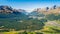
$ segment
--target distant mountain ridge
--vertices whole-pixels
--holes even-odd
[[[55,5],[54,6],[49,8],[50,7],[42,8],[43,9],[39,8],[38,8],[33,11],[37,11],[39,14],[39,12],[45,14],[59,14],[60,12],[60,7]]]
[[[51,8],[47,7],[42,9],[40,8],[35,9],[30,13],[26,12],[26,10],[20,9],[15,9],[9,6],[0,6],[0,16],[1,18],[5,17],[3,18],[8,17],[14,17],[12,18],[17,17],[22,17],[20,16],[24,17],[23,16],[33,17],[37,18],[35,17],[43,17],[44,15],[53,14],[60,14],[60,7],[59,7],[55,5]]]
[[[47,7],[42,9],[40,8],[35,9],[30,13],[26,12],[26,10],[20,9],[13,9],[12,7],[8,6],[0,6],[0,18],[11,17],[11,18],[14,17],[12,18],[16,17],[14,18],[18,17],[20,18],[21,17],[22,19],[23,16],[28,17],[26,16],[31,17],[36,17],[34,18],[39,17],[44,17],[45,13],[46,15],[51,14],[60,14],[60,7],[58,7],[55,5],[51,8]]]
[[[5,13],[3,12],[8,13],[19,12],[24,12],[26,11],[22,9],[16,10],[18,9],[13,9],[12,7],[6,6],[0,6],[0,13]]]
[[[50,8],[48,7],[44,8],[40,8],[34,9],[31,13],[35,11],[37,12],[41,12],[45,14],[56,13],[60,13],[60,7],[59,7],[55,5],[54,6]],[[10,13],[17,12],[21,12],[25,14],[26,12],[27,14],[26,10],[20,9],[13,9],[12,7],[8,6],[2,6],[4,5],[0,6],[0,13]]]
[[[0,18],[2,18],[7,19],[5,18],[12,19],[25,19],[27,16],[26,14],[28,13],[26,11],[22,9],[17,9],[19,10],[15,9],[11,8],[13,7],[5,6],[0,6]],[[23,18],[24,16],[25,18]]]

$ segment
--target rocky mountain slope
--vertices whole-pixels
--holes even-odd
[[[26,10],[20,9],[13,9],[12,7],[6,6],[0,6],[0,28],[4,29],[8,29],[9,31],[9,29],[20,30],[38,30],[43,29],[43,28],[46,24],[44,23],[47,23],[47,25],[52,23],[49,22],[53,21],[51,22],[54,24],[59,25],[55,23],[59,23],[54,21],[60,21],[60,15],[59,11],[60,13],[60,8],[55,6],[52,8],[48,8],[48,7],[45,9],[43,9],[39,8],[34,10],[30,13],[27,13]],[[57,15],[56,16],[56,14],[57,14]],[[2,26],[3,26],[3,27],[2,28]]]
[[[40,8],[35,9],[35,11],[40,12],[44,14],[56,14],[60,13],[60,7],[59,7],[55,5],[52,7]]]

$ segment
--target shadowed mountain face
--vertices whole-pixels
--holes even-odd
[[[12,8],[8,6],[0,6],[0,10],[8,10],[12,11]]]
[[[7,13],[11,12],[9,13],[18,12],[26,12],[26,11],[22,9],[16,10],[18,9],[13,9],[12,7],[6,6],[0,6],[0,13],[5,13],[3,12]]]
[[[26,17],[26,13],[28,13],[26,11],[21,9],[19,10],[13,9],[12,7],[6,6],[0,6],[0,18],[12,18],[10,19],[14,18],[14,19],[18,18],[22,18],[23,16]]]

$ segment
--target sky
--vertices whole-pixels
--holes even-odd
[[[29,12],[37,8],[39,8],[50,7],[54,5],[56,5],[60,6],[60,0],[0,0],[0,5],[5,5],[13,7],[15,9],[23,9],[28,11]]]

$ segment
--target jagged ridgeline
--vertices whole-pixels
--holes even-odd
[[[27,13],[25,10],[21,9],[17,9],[19,10],[15,9],[11,8],[13,7],[5,6],[0,6],[0,28],[4,30],[8,30],[12,29],[17,30],[39,30],[43,28],[44,24],[44,22],[48,21],[44,18],[45,15],[41,13],[37,13],[36,11],[31,12],[33,13]],[[39,19],[40,17],[41,19]],[[34,13],[35,13],[35,14],[34,15]],[[42,18],[43,18],[44,19],[42,19]]]
[[[14,30],[30,30],[31,32],[32,30],[40,30],[43,29],[45,26],[48,26],[49,27],[51,24],[52,26],[55,26],[55,23],[58,27],[60,23],[60,7],[58,7],[55,5],[52,8],[47,7],[45,9],[43,8],[43,9],[39,8],[32,11],[31,13],[26,12],[26,10],[23,10],[23,9],[13,9],[12,7],[9,7],[9,6],[0,6],[0,28],[4,30],[13,30],[14,29]],[[53,23],[53,25],[51,23]],[[59,24],[58,24],[59,23]],[[49,24],[50,24],[50,25]],[[55,28],[55,27],[54,27]],[[59,28],[59,27],[58,28]]]

